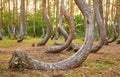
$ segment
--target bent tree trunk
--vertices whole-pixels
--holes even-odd
[[[61,0],[62,10],[62,11],[70,26],[69,27],[70,33],[67,39],[64,44],[63,44],[59,46],[50,46],[48,47],[46,52],[59,52],[67,48],[71,43],[73,39],[74,35],[74,23],[72,18],[67,12],[64,5],[64,0]]]
[[[98,25],[97,24],[98,28],[99,31],[97,32],[99,32],[100,40],[98,43],[97,45],[96,43],[96,45],[92,47],[91,52],[94,53],[98,51],[104,44],[105,40],[105,29],[103,20],[100,13],[98,4],[98,0],[94,0],[94,11],[95,15]]]
[[[18,42],[22,42],[24,37],[24,18],[25,6],[25,1],[23,0],[21,0],[21,4],[20,13],[20,36],[18,40],[16,41]]]
[[[68,37],[68,34],[63,27],[62,24],[63,15],[62,10],[62,5],[61,3],[60,12],[59,21],[58,28],[59,30],[63,36],[65,40],[66,41]],[[55,40],[55,45],[62,45],[56,41]]]
[[[49,39],[51,35],[51,29],[50,20],[46,10],[46,0],[43,0],[42,6],[42,10],[46,21],[48,26],[47,27],[47,31],[45,36],[42,40],[42,41],[37,44],[38,46],[45,45]]]
[[[24,65],[22,66],[26,65],[34,69],[50,70],[62,70],[78,67],[84,60],[85,62],[85,60],[90,52],[91,48],[93,44],[93,37],[94,33],[93,31],[94,27],[93,24],[93,20],[92,16],[93,18],[91,11],[88,6],[85,2],[84,0],[74,0],[77,5],[83,14],[85,19],[86,31],[84,44],[82,46],[74,55],[64,60],[58,62],[52,63],[48,63],[36,60],[29,56],[27,53],[20,50],[16,50],[18,51],[14,52],[13,57],[10,62],[9,68],[14,68],[14,67],[15,64],[20,65]],[[18,63],[15,63],[16,62]]]
[[[108,40],[108,43],[110,43],[114,42],[117,38],[117,30],[115,25],[113,21],[111,21],[112,27],[112,34],[113,38],[110,40]]]
[[[118,21],[118,30],[119,36],[117,42],[117,44],[120,44],[120,1],[118,0],[117,1],[117,9]]]

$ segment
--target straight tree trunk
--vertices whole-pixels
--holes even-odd
[[[28,5],[28,0],[26,0],[25,3],[25,14],[24,25],[25,25],[24,28],[24,34],[27,35],[28,34],[27,29],[27,23],[28,25],[27,21],[28,15],[27,17],[28,11],[28,7],[29,3]]]
[[[22,42],[24,38],[24,19],[25,7],[25,0],[21,0],[21,4],[20,8],[21,6],[20,11],[20,36],[18,40],[16,41],[18,42]]]
[[[41,23],[42,29],[42,37],[46,36],[45,35],[44,22],[45,20],[43,11],[40,13],[42,13],[41,20],[42,25]],[[42,6],[42,1],[40,4],[40,9],[41,11],[43,7]]]
[[[36,0],[34,0],[34,20],[33,25],[34,37],[36,37]]]
[[[18,28],[17,30],[18,26],[18,5],[17,7],[18,3],[17,1],[19,0],[13,0],[13,23],[14,27],[13,34],[15,39],[17,39],[17,35],[16,37],[18,30],[17,32]]]
[[[3,11],[2,4],[2,0],[0,0],[0,40],[2,40],[3,39],[2,34],[2,11],[3,13],[2,9]]]
[[[109,11],[110,4],[110,0],[106,0],[106,9],[105,22],[105,29],[106,35],[105,36],[106,40],[105,41],[105,45],[108,45],[108,41],[109,37],[108,35],[109,35],[108,25],[108,21]]]
[[[26,64],[29,68],[31,67],[32,69],[47,70],[62,70],[69,69],[77,67],[83,63],[89,54],[92,46],[93,44],[93,36],[94,34],[93,29],[94,29],[92,12],[91,11],[87,5],[84,0],[74,0],[77,5],[83,14],[85,19],[86,30],[85,41],[81,48],[72,56],[64,60],[57,62],[53,63],[49,63],[36,60],[31,57],[25,52],[20,50],[16,50],[13,54],[13,56],[11,60],[10,61],[9,67],[7,68],[16,68],[13,66],[17,66],[14,64],[17,60],[18,63],[18,67],[20,64],[20,68],[21,66],[24,67],[25,67]]]
[[[8,36],[11,37],[11,32],[12,34],[11,30],[10,26],[11,28],[11,20],[10,7],[11,7],[10,4],[10,0],[8,0],[8,28],[7,26],[8,30]]]
[[[48,0],[48,14],[50,17],[50,0]]]
[[[59,36],[59,31],[58,27],[59,19],[59,0],[56,0],[56,33],[55,31],[56,35],[55,40],[57,40]]]
[[[37,44],[38,46],[45,45],[49,39],[51,35],[51,28],[50,19],[47,13],[46,8],[46,0],[41,0],[43,1],[42,6],[43,7],[42,10],[46,21],[48,26],[47,27],[47,31],[45,36],[42,40],[42,41]]]

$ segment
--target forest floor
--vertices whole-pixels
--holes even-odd
[[[17,41],[8,41],[4,40],[3,43],[1,40],[0,43],[0,77],[120,77],[120,45],[115,44],[117,43],[112,43],[107,46],[103,46],[98,52],[94,54],[90,54],[82,65],[76,68],[68,70],[58,71],[48,71],[38,70],[26,69],[26,70],[21,72],[19,71],[6,71],[6,70],[8,63],[12,56],[12,54],[15,50],[19,48],[20,49],[24,50],[34,58],[41,61],[49,62],[53,62],[60,61],[69,57],[75,53],[76,52],[70,51],[63,51],[60,53],[50,54],[52,53],[45,53],[46,47],[47,46],[43,46],[37,47],[39,46],[32,47],[32,43],[36,43],[40,40],[35,40],[35,39],[31,41],[32,40],[27,41],[27,40],[22,43],[14,43]],[[7,44],[4,44],[5,43]]]

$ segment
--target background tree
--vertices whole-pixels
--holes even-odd
[[[37,44],[38,46],[45,45],[49,39],[51,35],[51,28],[50,19],[47,13],[46,8],[46,0],[42,0],[42,9],[45,19],[47,23],[47,31],[45,36],[42,40],[42,41]]]
[[[2,40],[3,39],[2,34],[2,26],[3,20],[2,22],[3,19],[3,15],[2,17],[3,13],[2,15],[3,10],[2,12],[3,8],[2,7],[2,0],[0,0],[0,40]]]
[[[120,44],[120,0],[117,0],[117,13],[118,19],[117,17],[118,21],[118,27],[119,35],[118,39],[117,44]]]
[[[34,24],[33,25],[34,37],[36,37],[36,0],[34,0]]]
[[[20,36],[18,40],[16,41],[20,42],[23,41],[24,37],[24,29],[25,31],[24,26],[24,19],[25,15],[24,17],[25,9],[25,0],[21,0],[20,13]]]
[[[82,47],[72,56],[62,61],[61,61],[54,63],[48,63],[36,60],[31,57],[26,53],[20,50],[16,50],[16,51],[13,55],[13,57],[10,63],[9,68],[14,68],[14,61],[16,61],[15,58],[18,58],[19,55],[19,59],[23,61],[21,61],[19,62],[18,60],[19,64],[21,64],[23,62],[30,68],[36,69],[47,70],[61,70],[73,68],[78,67],[87,57],[89,53],[92,46],[93,40],[93,33],[94,35],[93,28],[94,30],[93,22],[92,13],[91,11],[85,2],[86,1],[80,0],[75,0],[75,2],[83,14],[85,18],[86,32],[85,42],[84,43]],[[72,23],[69,21],[70,16],[65,10],[65,9],[63,6],[64,11],[63,9],[63,14],[66,14],[66,19],[70,22],[68,23]],[[73,29],[73,27],[74,26],[70,25],[71,28],[69,29]],[[63,1],[65,0],[61,0]]]
[[[10,8],[10,0],[8,0],[8,36],[10,37],[12,32],[11,29],[11,14],[10,11],[11,13]]]

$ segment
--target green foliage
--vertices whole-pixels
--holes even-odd
[[[75,35],[77,38],[81,37],[79,38],[84,38],[85,34],[85,29],[84,20],[82,16],[81,15],[77,15],[74,17],[75,29]]]
[[[74,18],[75,30],[75,37],[80,38],[78,37],[83,38],[85,33],[84,30],[84,19],[81,17],[83,16],[77,15],[72,18]],[[38,37],[42,36],[42,25],[44,25],[45,33],[46,31],[47,25],[46,21],[43,21],[42,16],[42,12],[39,10],[37,10],[36,15],[36,28],[37,36],[40,36]],[[34,34],[33,30],[34,18],[34,14],[30,13],[28,13],[27,16],[27,22],[26,20],[25,25],[27,29],[28,36],[33,36]],[[8,29],[7,31],[8,21],[8,12],[6,11],[4,11],[3,16],[4,20],[3,18],[3,26],[4,24],[3,29],[3,35],[6,36],[8,35]],[[55,32],[56,22],[56,18],[55,18],[51,16],[50,17],[50,22],[52,27],[52,31],[51,34],[53,35]],[[19,30],[19,22],[17,27],[16,25],[16,19],[13,18],[13,14],[11,10],[11,30],[15,25]],[[64,17],[63,20],[63,25],[66,31],[69,33],[69,26],[68,28],[69,25],[66,19]],[[18,19],[19,21],[19,18]]]

